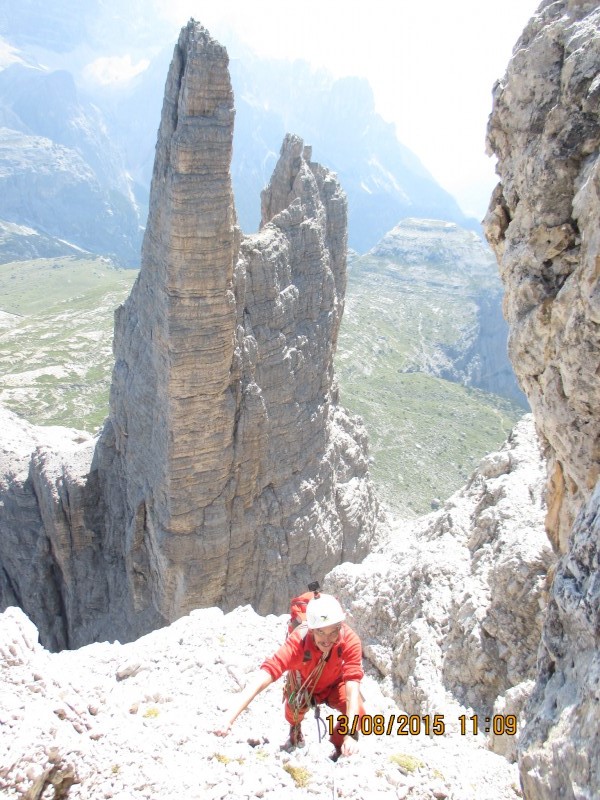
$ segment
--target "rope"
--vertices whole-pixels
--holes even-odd
[[[322,738],[327,734],[327,728],[324,721],[322,719],[320,713],[320,706],[315,704],[315,709],[314,713],[317,724],[318,736],[320,745]]]
[[[319,661],[298,689],[296,684],[300,683],[300,677],[295,673],[289,671],[284,692],[284,697],[287,693],[288,703],[293,710],[294,718],[294,724],[298,724],[298,718],[301,711],[307,710],[311,707],[315,688],[320,678],[326,663],[325,655],[322,655]]]

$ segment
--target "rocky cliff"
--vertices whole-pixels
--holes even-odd
[[[493,113],[489,123],[488,146],[497,156],[501,183],[494,194],[486,221],[486,233],[497,254],[506,291],[505,309],[510,327],[510,356],[549,449],[551,479],[548,526],[555,545],[564,552],[574,517],[584,501],[588,500],[598,478],[600,422],[597,412],[600,396],[597,376],[600,314],[597,281],[597,259],[600,243],[597,231],[600,127],[598,123],[598,42],[593,34],[598,12],[593,2],[545,2],[530,23],[519,42],[504,80],[495,86]]]
[[[361,559],[375,530],[378,509],[369,478],[365,430],[339,407],[332,363],[343,306],[346,256],[346,200],[334,175],[312,161],[300,138],[287,136],[270,185],[262,197],[263,217],[261,233],[243,239],[237,225],[229,172],[234,114],[226,51],[193,21],[182,32],[167,79],[140,275],[127,302],[116,314],[111,413],[90,462],[70,481],[59,457],[51,459],[53,471],[41,474],[34,459],[18,481],[6,467],[4,481],[5,507],[16,507],[23,493],[32,507],[31,544],[23,549],[36,562],[35,547],[51,553],[54,590],[59,600],[52,634],[44,610],[32,615],[50,646],[73,646],[98,638],[128,638],[175,619],[199,606],[219,605],[227,609],[249,601],[262,613],[285,608],[290,595],[343,559]],[[3,597],[23,601],[24,579],[3,553]],[[93,563],[93,591],[64,564]],[[13,517],[4,517],[8,541],[16,540]]]
[[[544,530],[544,466],[531,415],[527,415],[516,427],[503,449],[484,458],[465,487],[453,495],[438,512],[400,524],[382,545],[359,565],[341,564],[327,576],[327,588],[340,597],[349,611],[350,623],[361,633],[366,657],[382,677],[384,687],[408,714],[424,715],[442,713],[456,721],[461,713],[478,713],[482,719],[491,716],[496,703],[506,703],[505,694],[519,692],[526,697],[535,673],[536,655],[543,619],[546,574],[555,560]],[[511,744],[505,740],[495,745],[499,750]]]
[[[546,445],[549,462],[549,479],[547,528],[555,548],[563,555],[557,566],[539,654],[539,671],[521,747],[521,777],[527,798],[596,797],[600,791],[600,730],[598,724],[598,675],[600,671],[599,565],[598,492],[600,422],[599,347],[600,343],[599,238],[600,189],[599,41],[600,10],[596,1],[564,0],[542,3],[518,42],[504,79],[496,85],[488,133],[489,149],[497,155],[500,179],[485,222],[488,239],[496,251],[506,289],[505,309],[510,327],[510,354],[518,377],[527,394]]]

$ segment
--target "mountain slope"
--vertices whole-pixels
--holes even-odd
[[[133,800],[171,799],[210,800],[253,797],[290,799],[343,797],[348,799],[409,797],[413,800],[441,798],[512,800],[517,796],[515,766],[486,749],[483,736],[458,736],[455,716],[445,718],[446,735],[397,735],[396,717],[403,712],[383,695],[377,682],[369,676],[362,682],[371,724],[380,713],[387,725],[392,721],[391,735],[363,735],[358,755],[331,763],[328,739],[320,742],[312,715],[305,720],[306,747],[289,754],[280,750],[288,732],[281,706],[281,682],[267,689],[238,720],[226,739],[213,735],[224,713],[262,659],[279,647],[284,635],[285,617],[260,617],[247,606],[225,615],[216,607],[198,611],[129,645],[103,643],[50,655],[37,644],[35,628],[17,608],[0,615],[0,648],[11,655],[0,664],[6,721],[0,751],[0,785],[18,796],[39,797],[53,791],[52,782],[71,800],[104,800],[107,796]],[[324,726],[331,712],[325,705],[321,711]]]
[[[42,234],[66,240],[84,249],[113,256],[123,264],[137,264],[141,241],[139,216],[119,154],[110,139],[103,116],[99,109],[81,99],[71,75],[65,71],[50,71],[14,64],[0,71],[0,115],[5,127],[0,128],[0,217],[13,223],[30,227]]]
[[[8,222],[0,219],[0,263],[7,263],[15,261],[49,257],[73,255],[81,255],[81,249],[63,240],[48,236],[28,226]]]
[[[405,220],[390,232],[369,254],[354,259],[349,267],[346,303],[336,363],[342,396],[349,408],[363,417],[370,436],[373,463],[372,470],[386,500],[403,514],[423,513],[461,485],[479,458],[500,444],[525,409],[506,355],[506,328],[502,324],[493,329],[501,312],[501,289],[490,252],[476,235],[449,223],[427,220]]]
[[[477,235],[454,224],[438,220],[405,219],[388,232],[368,254],[352,263],[349,272],[358,294],[371,297],[374,303],[389,306],[391,324],[402,329],[403,335],[397,343],[397,353],[402,355],[404,372],[419,370],[501,395],[527,408],[527,402],[517,384],[507,353],[508,328],[502,317],[502,289],[494,257],[489,248]]]
[[[0,265],[0,294],[2,298],[0,322],[0,402],[33,422],[45,424],[69,424],[92,431],[104,421],[108,408],[108,394],[112,364],[113,311],[129,291],[137,273],[132,270],[116,270],[101,259],[64,257]]]

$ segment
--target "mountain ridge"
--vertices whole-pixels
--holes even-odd
[[[36,184],[21,180],[19,194],[27,199],[29,210],[12,206],[3,212],[10,222],[29,225],[102,255],[114,255],[120,265],[135,265],[140,241],[138,226],[145,226],[156,130],[158,126],[166,70],[171,54],[168,47],[155,55],[157,40],[133,26],[131,46],[151,62],[127,87],[96,86],[84,77],[86,59],[103,57],[107,43],[105,33],[89,29],[90,8],[69,20],[66,10],[56,23],[65,27],[64,42],[35,37],[35,25],[21,29],[38,7],[42,19],[49,23],[53,13],[35,2],[7,17],[0,31],[9,44],[12,31],[20,31],[26,60],[40,64],[47,52],[50,69],[43,70],[10,63],[0,74],[0,118],[18,128],[29,125],[33,133],[74,149],[96,177],[63,213],[103,220],[109,236],[90,238],[95,226],[91,220],[87,230],[59,231],[50,225],[43,206],[36,204]],[[304,62],[260,60],[234,40],[231,47],[241,54],[231,59],[231,72],[237,99],[237,127],[234,137],[233,180],[240,225],[248,233],[257,230],[261,216],[257,198],[274,168],[280,143],[287,132],[298,132],[314,149],[315,157],[336,171],[349,197],[350,243],[356,250],[368,250],[401,216],[445,216],[478,230],[478,223],[465,217],[454,199],[437,184],[412,152],[399,142],[394,127],[375,113],[372,90],[365,80],[349,77],[335,80],[324,71],[316,72]],[[275,71],[289,91],[281,91],[270,78]],[[348,115],[366,121],[359,129],[348,123]],[[112,209],[114,224],[103,212],[103,204]],[[52,118],[69,124],[49,129]],[[89,120],[74,139],[78,121]],[[105,130],[108,136],[89,137],[94,130]],[[19,82],[27,84],[13,97]],[[132,21],[123,20],[122,34]],[[101,205],[94,199],[100,190]]]

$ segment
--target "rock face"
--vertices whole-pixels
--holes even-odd
[[[365,655],[381,674],[388,691],[407,713],[419,715],[442,713],[455,720],[469,707],[482,716],[491,716],[494,703],[509,690],[533,677],[543,616],[545,576],[555,559],[544,531],[544,467],[531,416],[527,415],[517,426],[503,449],[484,458],[464,488],[451,497],[441,510],[401,526],[381,548],[381,552],[369,555],[361,565],[341,564],[327,576],[327,589],[339,596],[350,612],[350,622],[362,637]]]
[[[570,550],[558,563],[544,626],[539,656],[537,682],[527,710],[528,723],[520,743],[520,763],[521,781],[528,798],[548,800],[558,797],[597,797],[600,793],[600,730],[599,723],[600,645],[600,564],[599,553],[600,531],[600,488],[597,488],[589,502],[579,515],[572,532]]]
[[[504,80],[495,86],[494,109],[489,122],[488,146],[497,156],[501,183],[494,194],[485,223],[488,238],[497,254],[506,291],[505,309],[510,328],[510,356],[518,377],[530,403],[540,429],[549,446],[550,482],[548,529],[556,546],[564,553],[574,517],[584,501],[588,501],[599,475],[600,391],[597,372],[600,340],[600,295],[598,289],[597,260],[600,253],[600,239],[597,228],[600,178],[598,101],[600,89],[597,78],[600,49],[595,33],[600,13],[594,2],[545,2],[522,35]]]
[[[89,434],[60,427],[36,428],[0,406],[0,428],[3,432],[0,457],[0,607],[19,606],[43,627],[43,640],[53,649],[60,649],[73,641],[73,631],[80,625],[82,609],[92,607],[104,596],[105,568],[84,520],[90,508],[87,499],[95,503],[98,499],[85,490],[86,478],[95,444]]]
[[[598,722],[600,540],[598,479],[600,419],[599,414],[600,293],[599,289],[600,237],[597,229],[600,210],[600,119],[599,115],[600,9],[595,1],[544,2],[523,33],[503,81],[496,86],[488,134],[489,147],[497,154],[500,179],[486,219],[487,236],[496,250],[507,292],[505,309],[511,329],[510,349],[514,367],[532,406],[538,426],[546,442],[550,468],[547,529],[555,547],[563,554],[556,568],[539,654],[539,669],[520,749],[521,781],[527,798],[596,797],[600,792],[600,744]]]
[[[346,200],[334,176],[310,160],[310,151],[297,136],[286,136],[272,181],[263,196],[263,225],[259,234],[244,239],[236,225],[230,174],[234,106],[224,49],[192,21],[182,32],[168,76],[153,178],[149,222],[143,246],[141,271],[127,303],[116,312],[111,412],[92,459],[80,472],[86,512],[83,516],[76,496],[63,498],[64,546],[68,548],[69,519],[82,519],[82,530],[70,540],[76,552],[79,541],[89,542],[97,562],[95,584],[104,589],[97,597],[61,569],[56,591],[76,599],[77,619],[65,605],[62,637],[70,647],[99,638],[131,638],[201,606],[233,607],[249,601],[262,613],[286,608],[289,597],[342,560],[363,558],[377,523],[377,505],[369,478],[365,430],[339,407],[332,363],[343,306],[346,258]],[[34,493],[43,522],[41,540],[53,538],[47,527],[57,515],[51,501],[61,477],[47,476]],[[61,646],[62,640],[46,636],[49,627],[43,613],[32,617],[51,646]],[[19,585],[20,576],[12,570],[4,575],[6,587]],[[6,492],[11,498],[21,490],[7,476]]]
[[[162,624],[154,609],[136,609],[130,593],[125,543],[117,530],[112,541],[107,534],[107,503],[100,489],[94,458],[96,442],[88,433],[60,427],[38,427],[29,424],[4,408],[0,408],[2,439],[0,457],[0,608],[18,604],[39,627],[41,640],[51,650],[80,646],[94,640],[133,638],[138,630]],[[137,578],[142,581],[143,575],[138,566]]]

